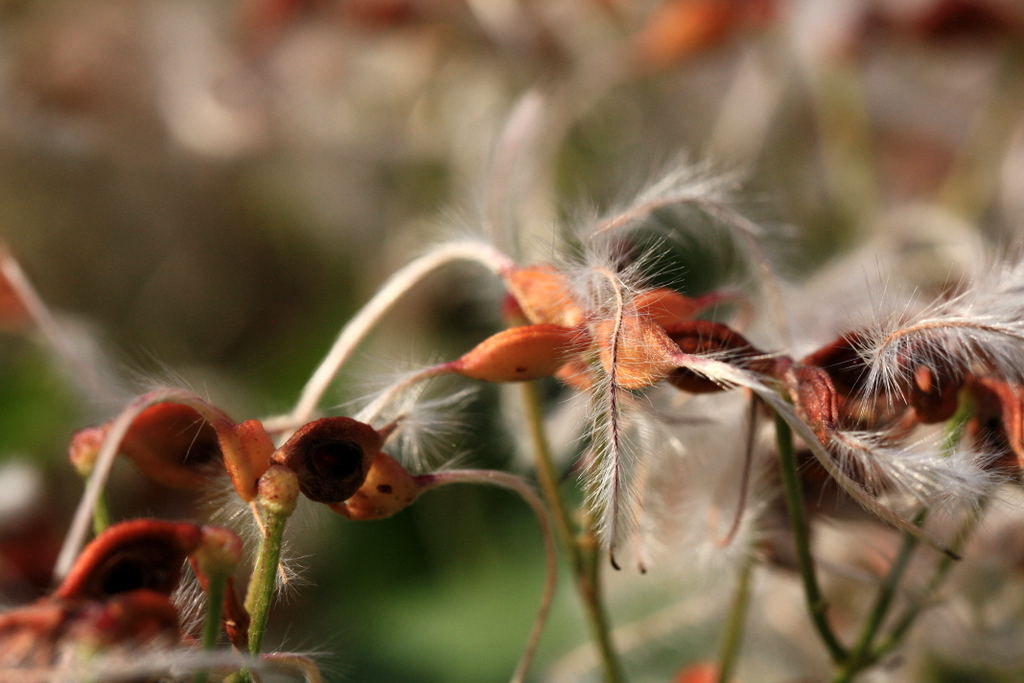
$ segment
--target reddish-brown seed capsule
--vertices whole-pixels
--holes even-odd
[[[799,362],[803,365],[820,367],[828,373],[836,390],[842,395],[847,396],[859,389],[867,375],[868,368],[858,348],[863,343],[861,335],[857,333],[848,333],[836,339],[813,353],[808,355]]]
[[[669,325],[664,331],[682,353],[693,355],[706,355],[729,364],[764,375],[774,375],[777,369],[776,361],[754,347],[743,337],[725,325],[705,320],[689,320]],[[688,369],[680,368],[671,371],[669,381],[676,387],[690,393],[708,393],[723,390],[720,385]]]
[[[509,328],[489,337],[460,358],[446,365],[449,371],[475,380],[493,382],[508,382],[528,380],[551,376],[575,354],[582,350],[585,334],[580,330],[549,324],[538,324]]]
[[[347,417],[330,417],[313,421],[300,428],[273,456],[274,461],[285,466],[297,475],[300,489],[305,496],[313,501],[330,504],[342,502],[352,496],[364,482],[374,458],[381,446],[382,440],[378,432],[368,425]]]
[[[172,403],[160,403],[143,410],[133,421],[120,445],[119,452],[131,461],[148,478],[174,488],[192,490],[202,488],[212,475],[223,470],[223,457],[216,430],[194,407]],[[80,471],[87,466],[89,471],[110,424],[100,427],[92,427],[80,431],[73,436],[69,450],[70,459]]]
[[[987,452],[1007,453],[992,466],[1010,469],[1024,469],[1024,387],[1004,380],[990,377],[973,377],[968,380],[967,385],[974,408],[973,413],[967,424],[967,432],[978,447]]]
[[[840,400],[830,377],[822,368],[793,364],[786,372],[785,379],[797,413],[811,428],[820,441],[825,444],[831,442],[831,434],[839,427]]]
[[[706,307],[705,298],[691,298],[669,288],[656,288],[639,293],[633,300],[633,304],[638,314],[648,317],[656,324],[662,327],[675,323],[690,319]]]
[[[529,322],[535,324],[550,324],[572,328],[582,325],[585,319],[585,313],[574,301],[568,279],[564,274],[548,264],[541,264],[536,266],[512,269],[505,276],[506,286],[516,301],[522,313]]]
[[[395,514],[414,502],[420,491],[415,479],[395,460],[383,452],[378,452],[363,485],[347,501],[329,506],[335,511],[352,520],[365,520],[382,519]]]
[[[114,595],[140,589],[152,590],[168,595],[177,587],[184,561],[199,545],[202,539],[202,531],[199,525],[150,519],[136,519],[112,526],[95,539],[82,551],[71,570],[55,592],[54,598],[73,600],[104,600]]]
[[[678,349],[662,328],[646,316],[631,314],[615,319],[602,320],[593,325],[591,333],[605,373],[613,379],[617,387],[627,389],[640,389],[651,386],[664,379],[674,370],[677,364],[673,358]]]

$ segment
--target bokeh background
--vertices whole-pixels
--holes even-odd
[[[796,282],[849,254],[884,242],[887,257],[931,263],[966,244],[1013,242],[1024,208],[1024,2],[1005,0],[0,0],[0,235],[83,353],[84,364],[70,368],[34,335],[11,332],[0,337],[0,600],[13,605],[40,595],[81,487],[64,458],[71,432],[114,415],[128,396],[158,381],[182,384],[210,397],[238,420],[286,411],[344,322],[396,268],[438,239],[498,229],[500,240],[544,244],[586,215],[625,200],[668,163],[691,163],[738,175],[737,207],[782,237],[776,267]],[[500,492],[455,488],[432,493],[395,519],[359,526],[310,508],[292,527],[292,548],[306,580],[272,616],[274,646],[318,653],[328,680],[479,682],[506,679],[529,628],[542,579],[541,545],[526,507]],[[398,366],[455,356],[500,326],[500,288],[472,269],[453,268],[426,281],[380,328],[336,385],[329,406],[357,400]],[[475,466],[517,467],[515,438],[497,412],[498,390],[484,388],[461,411],[463,427],[442,440],[438,449]],[[638,680],[667,680],[688,661],[714,652],[715,630],[678,629],[635,635],[641,654],[627,660]],[[124,464],[111,485],[114,516],[204,514],[197,501],[144,481]],[[585,641],[578,604],[566,581],[542,649],[538,679],[573,680],[572,649]],[[653,609],[665,596],[635,575],[619,579],[611,601],[622,624]],[[710,289],[729,265],[681,252],[675,265],[692,294]],[[507,123],[515,110],[524,118],[520,129]]]

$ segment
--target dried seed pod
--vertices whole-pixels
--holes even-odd
[[[810,427],[814,433],[823,444],[831,443],[832,434],[839,428],[840,398],[828,373],[817,367],[794,364],[786,371],[785,379],[797,413]]]
[[[335,511],[350,519],[359,521],[386,518],[400,511],[415,501],[420,491],[420,487],[415,478],[411,475],[396,461],[385,453],[378,451],[362,486],[346,501],[329,506]]]
[[[678,366],[673,357],[679,350],[662,328],[646,316],[632,314],[613,319],[604,319],[593,325],[592,334],[606,375],[614,378],[614,384],[621,389],[641,389],[651,386],[664,379]]]
[[[632,301],[638,314],[649,317],[653,322],[662,327],[690,319],[702,310],[707,307],[707,297],[691,298],[669,288],[655,288],[640,293]]]
[[[75,606],[64,602],[44,599],[21,608],[0,614],[0,670],[33,667],[47,667],[59,654],[59,641],[75,611]]]
[[[82,551],[71,570],[55,592],[54,598],[70,600],[104,600],[114,595],[140,589],[147,589],[168,595],[178,586],[184,561],[202,542],[202,530],[198,525],[149,519],[137,519],[112,526],[95,539]]]
[[[260,422],[252,419],[235,425],[222,411],[196,398],[191,404],[168,401],[154,404],[143,410],[133,420],[118,448],[146,477],[173,488],[192,490],[204,488],[213,476],[226,471],[240,497],[249,502],[255,497],[256,483],[269,464],[270,455],[274,452],[273,443]],[[73,435],[69,449],[69,458],[80,472],[90,470],[112,423],[84,429]]]
[[[208,483],[210,476],[223,469],[223,456],[215,429],[195,408],[175,403],[160,403],[143,410],[133,421],[119,447],[120,453],[130,460],[144,476],[173,488],[192,490],[201,488]],[[78,432],[72,437],[68,456],[79,471],[89,471],[109,428],[109,423],[101,427],[89,427]]]
[[[345,417],[330,417],[313,421],[300,428],[273,456],[274,461],[296,473],[302,494],[313,501],[330,504],[342,502],[352,496],[363,483],[382,443],[381,435],[367,424]]]
[[[257,483],[270,465],[271,457],[275,450],[274,443],[259,420],[248,420],[237,424],[226,421],[213,424],[217,432],[220,446],[224,454],[224,466],[238,495],[247,502],[254,500],[257,493]]]
[[[910,386],[908,394],[908,403],[912,406],[919,421],[924,424],[932,424],[946,421],[954,415],[958,407],[958,394],[964,382],[965,374],[961,368],[945,359],[929,359],[929,361],[915,363],[910,374]]]
[[[743,337],[725,325],[705,320],[689,320],[670,325],[665,328],[665,333],[680,351],[687,354],[712,356],[716,359],[759,374],[773,376],[778,372],[776,361],[754,347]],[[708,393],[722,390],[721,385],[686,368],[675,368],[667,378],[676,387],[690,393]]]
[[[515,300],[526,319],[532,324],[550,324],[573,328],[582,325],[586,317],[583,309],[575,303],[568,277],[549,264],[541,264],[536,266],[510,269],[505,275],[506,287]]]
[[[868,373],[868,368],[863,357],[858,349],[863,342],[860,333],[847,333],[800,360],[801,365],[820,367],[828,373],[836,390],[843,396],[848,396],[861,387]]]
[[[828,374],[840,398],[841,418],[845,424],[867,429],[888,428],[912,429],[916,424],[915,416],[898,402],[885,395],[871,394],[864,391],[869,369],[861,350],[865,343],[861,332],[852,332],[841,336],[800,360],[801,365],[820,367]]]
[[[67,639],[91,648],[102,649],[118,645],[149,644],[158,639],[165,640],[168,646],[176,644],[181,638],[178,610],[164,592],[143,589],[139,589],[115,595],[103,602],[92,602],[74,616],[74,622],[67,627]]]
[[[508,382],[528,380],[551,376],[573,356],[584,348],[585,335],[581,330],[549,324],[537,324],[510,328],[489,337],[460,358],[444,365],[447,371],[477,380],[492,382]]]
[[[1024,387],[994,377],[973,377],[966,382],[974,407],[973,415],[967,425],[967,433],[983,452],[1006,453],[994,463],[994,467],[1008,469],[1024,469]]]

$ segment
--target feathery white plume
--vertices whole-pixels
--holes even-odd
[[[994,265],[951,297],[933,303],[916,314],[892,316],[866,331],[860,350],[869,368],[865,390],[870,393],[881,392],[900,398],[915,365],[924,364],[934,368],[946,368],[959,373],[970,371],[981,374],[992,374],[1016,382],[1024,381],[1024,260]]]

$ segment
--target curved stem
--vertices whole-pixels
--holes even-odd
[[[481,263],[497,274],[512,265],[508,259],[486,244],[467,241],[441,245],[407,265],[392,275],[369,301],[342,329],[328,353],[306,383],[294,408],[287,418],[287,425],[279,425],[284,430],[293,429],[297,426],[309,421],[322,397],[342,366],[351,355],[355,348],[390,308],[407,292],[433,271],[453,261],[466,260]]]
[[[599,578],[599,549],[592,530],[577,541],[569,514],[559,493],[557,476],[544,428],[543,414],[537,382],[523,382],[521,386],[527,422],[536,461],[537,475],[545,500],[554,517],[556,526],[564,548],[568,554],[577,584],[577,589],[585,610],[607,683],[617,683],[625,679],[611,640],[610,628],[601,597]]]
[[[541,600],[535,620],[519,663],[511,679],[512,683],[522,683],[525,679],[539,643],[553,600],[557,579],[557,567],[555,542],[544,503],[525,480],[513,474],[494,470],[477,470],[449,470],[419,476],[416,481],[421,484],[423,490],[454,483],[483,484],[501,487],[518,494],[532,509],[537,519],[543,539],[546,562],[546,579]]]
[[[797,555],[798,564],[812,622],[834,662],[839,663],[846,661],[848,653],[833,632],[827,617],[827,604],[820,590],[817,580],[813,557],[810,548],[810,539],[808,526],[804,511],[803,497],[790,427],[780,416],[776,416],[776,433],[779,455],[780,468],[785,494],[786,504]]]

